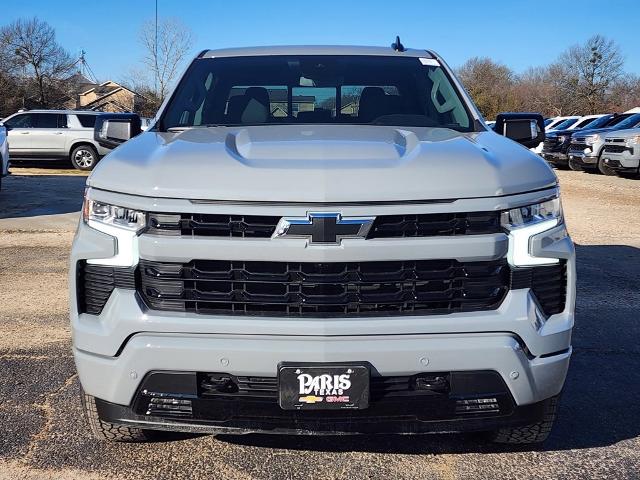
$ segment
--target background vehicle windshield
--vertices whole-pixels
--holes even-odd
[[[473,122],[458,91],[440,66],[424,65],[419,58],[375,56],[260,56],[256,57],[207,58],[194,61],[167,107],[160,123],[161,129],[180,127],[291,124],[360,124],[441,127],[464,131],[473,130]]]
[[[612,117],[609,115],[605,115],[605,116],[597,118],[592,121],[586,125],[582,128],[583,130],[594,129],[603,127],[611,122]]]
[[[615,125],[616,129],[622,130],[623,129],[633,128],[637,126],[640,122],[640,114],[633,114],[624,120],[620,122]]]
[[[561,130],[566,129],[570,127],[578,121],[578,119],[577,118],[573,118],[571,119],[567,119],[562,122],[559,124],[553,127],[553,129],[557,130]]]

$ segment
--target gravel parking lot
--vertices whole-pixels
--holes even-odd
[[[559,171],[567,221],[578,248],[578,293],[577,322],[574,335],[574,354],[556,428],[542,449],[510,449],[484,445],[476,435],[324,437],[287,437],[272,435],[224,436],[176,436],[173,440],[144,445],[98,443],[89,436],[79,405],[79,387],[70,350],[66,285],[67,258],[80,206],[85,177],[71,170],[13,167],[13,175],[3,181],[0,206],[0,479],[9,478],[138,478],[347,478],[352,479],[399,478],[638,478],[640,470],[640,339],[638,274],[640,270],[640,181],[568,171]]]

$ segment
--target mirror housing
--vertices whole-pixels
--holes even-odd
[[[534,113],[502,113],[497,115],[495,124],[493,128],[495,132],[519,143],[528,148],[534,148],[544,141],[545,137],[544,118],[540,114]]]
[[[141,133],[141,119],[139,115],[132,113],[108,113],[99,115],[97,117],[94,129],[94,138],[98,144],[108,149],[112,149]]]

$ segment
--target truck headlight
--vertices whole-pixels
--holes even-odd
[[[93,223],[93,222],[126,230],[138,232],[146,226],[146,214],[143,212],[123,207],[108,204],[89,199],[85,197],[83,208],[83,220],[87,223]]]
[[[592,145],[599,141],[600,139],[600,135],[596,134],[594,135],[590,135],[585,137],[585,143],[588,145]]]
[[[627,146],[634,146],[640,144],[640,135],[629,138],[626,142]]]
[[[539,203],[516,208],[502,212],[501,221],[503,228],[509,233],[509,244],[508,259],[509,263],[515,266],[529,266],[559,263],[559,258],[550,258],[536,257],[531,254],[531,238],[564,223],[560,199],[557,197],[552,199]]]
[[[146,225],[146,213],[141,211],[97,201],[90,198],[90,189],[86,189],[82,215],[83,220],[87,226],[115,238],[115,251],[113,256],[105,258],[87,259],[87,263],[92,264],[128,267],[135,266],[138,262],[138,234]]]

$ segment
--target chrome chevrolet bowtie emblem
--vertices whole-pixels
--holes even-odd
[[[366,238],[375,218],[376,217],[342,217],[340,213],[309,213],[307,217],[283,217],[279,222],[273,235],[273,238],[287,237],[302,238],[307,238],[309,244],[331,244],[336,245],[340,244],[342,239],[347,238]]]

